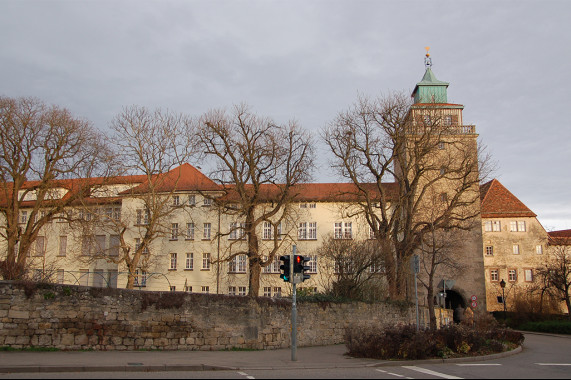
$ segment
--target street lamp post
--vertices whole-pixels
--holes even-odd
[[[504,313],[504,323],[506,319],[506,307],[505,294],[505,290],[506,282],[502,279],[500,283],[500,287],[502,288],[502,298]]]

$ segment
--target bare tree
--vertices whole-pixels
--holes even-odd
[[[334,156],[333,166],[340,175],[355,184],[360,201],[356,205],[356,213],[363,215],[373,232],[385,256],[386,274],[390,298],[402,298],[406,289],[405,282],[409,258],[418,248],[424,233],[428,230],[427,221],[439,228],[469,228],[470,223],[478,214],[479,187],[477,143],[472,130],[459,125],[453,120],[449,123],[444,122],[445,112],[435,104],[412,104],[410,98],[404,94],[395,93],[385,97],[371,100],[361,96],[349,110],[339,114],[324,132],[324,138]],[[425,213],[433,199],[436,190],[442,206],[440,214],[436,216],[431,213],[429,220]],[[393,186],[388,186],[387,181],[394,181]],[[446,143],[447,149],[440,149]]]
[[[91,223],[91,228],[107,230],[117,238],[116,244],[110,248],[116,251],[115,256],[104,250],[90,256],[92,260],[103,258],[111,262],[126,265],[128,272],[126,288],[132,289],[135,284],[137,269],[145,270],[156,257],[158,253],[153,251],[153,241],[172,233],[170,217],[188,208],[189,204],[183,200],[175,201],[175,193],[181,192],[181,181],[184,175],[196,170],[186,163],[191,156],[191,121],[183,115],[157,109],[153,111],[144,107],[132,106],[124,109],[111,123],[111,127],[114,132],[113,141],[126,174],[130,174],[115,181],[127,185],[127,189],[118,194],[122,201],[120,215],[106,211],[110,207],[99,207],[97,215],[98,223]],[[84,204],[89,210],[95,207],[91,204]]]
[[[238,255],[246,255],[248,259],[248,295],[255,297],[259,295],[261,268],[271,264],[283,240],[279,239],[279,223],[287,219],[291,212],[290,206],[296,195],[295,185],[310,179],[313,164],[313,152],[311,136],[292,120],[286,125],[278,125],[268,118],[261,117],[252,113],[247,105],[242,104],[233,107],[230,113],[223,110],[214,110],[207,113],[200,118],[197,128],[196,143],[203,152],[203,157],[213,159],[217,166],[209,176],[225,187],[227,196],[218,200],[220,206],[228,213],[239,219],[235,227],[241,230],[246,243],[233,245],[230,254],[223,260],[231,260]],[[263,222],[270,222],[274,229],[273,244],[265,248],[260,245],[260,227]]]
[[[334,239],[333,236],[328,236],[317,250],[318,255],[326,264],[332,266],[325,271],[327,278],[323,279],[325,290],[335,296],[363,300],[378,300],[381,296],[385,283],[379,279],[384,269],[384,255],[380,252],[377,240],[364,240]],[[333,273],[333,278],[328,277]]]
[[[63,211],[85,197],[95,188],[105,183],[113,172],[112,155],[104,143],[102,137],[89,122],[75,117],[66,109],[55,106],[49,106],[34,98],[18,98],[0,97],[0,189],[1,193],[0,212],[3,220],[0,229],[0,235],[6,243],[6,257],[0,265],[0,271],[4,279],[19,279],[26,275],[27,259],[33,246],[43,227],[54,219],[60,217]]]
[[[564,301],[567,307],[568,316],[571,321],[571,245],[568,238],[556,238],[550,237],[550,248],[544,266],[537,269],[537,273],[551,291],[558,296],[559,299]]]
[[[460,255],[462,243],[462,232],[453,228],[448,230],[440,228],[431,223],[427,224],[421,237],[421,243],[418,250],[420,258],[421,275],[418,277],[419,281],[426,290],[426,294],[429,313],[430,329],[436,329],[437,325],[435,310],[435,288],[434,281],[438,278],[444,278],[447,276],[460,274],[464,269]]]

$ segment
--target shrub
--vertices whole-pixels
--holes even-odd
[[[520,330],[551,333],[558,334],[571,334],[571,321],[555,321],[553,320],[551,321],[528,322],[519,326]]]
[[[497,328],[485,331],[470,326],[456,325],[449,326],[436,330],[422,330],[417,333],[415,325],[406,325],[380,329],[372,327],[353,326],[346,330],[345,341],[350,356],[380,359],[408,359],[412,360],[441,357],[457,357],[469,355],[480,355],[505,351],[507,347],[523,343],[523,334],[512,330]]]

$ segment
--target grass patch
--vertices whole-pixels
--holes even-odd
[[[550,320],[552,321],[547,321],[527,322],[520,325],[519,329],[526,331],[539,332],[551,333],[556,334],[567,334],[571,335],[571,321],[562,321]]]
[[[17,349],[10,346],[0,346],[0,351],[5,352],[13,351],[20,352],[52,352],[61,351],[60,349],[52,347],[36,347],[34,346],[22,348]]]

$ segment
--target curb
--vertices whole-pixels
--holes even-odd
[[[483,361],[494,360],[507,357],[518,354],[522,351],[522,346],[518,346],[518,347],[510,351],[494,354],[481,356],[465,357],[460,358],[438,359],[415,360],[405,361],[407,360],[384,361],[384,362],[367,365],[367,367],[378,367],[406,365],[429,364],[442,364],[451,363],[474,362]]]
[[[143,365],[139,366],[127,365],[105,366],[14,366],[12,367],[8,366],[0,367],[0,373],[40,373],[73,372],[158,372],[181,371],[213,371],[236,370],[236,368],[231,367],[204,365],[174,365],[167,364],[163,365]]]

